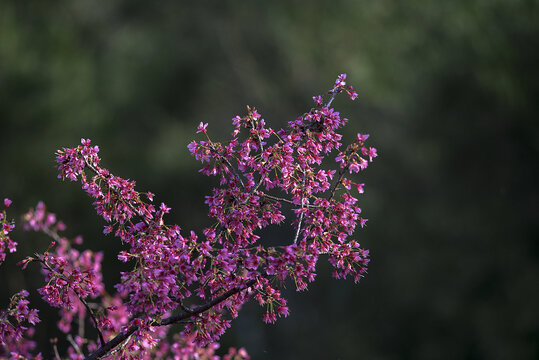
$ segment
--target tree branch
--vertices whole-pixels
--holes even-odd
[[[189,312],[183,312],[177,315],[172,316],[157,322],[150,324],[153,326],[163,326],[173,324],[204,312],[232,296],[255,284],[256,280],[249,280],[244,285],[244,287],[240,288],[235,287],[210,301],[193,309]],[[108,354],[112,350],[121,344],[130,337],[133,333],[139,329],[137,325],[132,325],[126,330],[117,335],[117,336],[105,344],[100,348],[85,358],[85,360],[95,360],[100,359]]]

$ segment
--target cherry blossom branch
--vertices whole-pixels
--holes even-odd
[[[255,132],[256,132],[256,136],[260,147],[260,153],[263,153],[264,151],[263,141],[261,137],[255,129],[255,121],[252,117],[251,120],[252,131]]]
[[[321,96],[313,97],[316,107],[288,123],[288,127],[276,132],[267,126],[255,108],[249,108],[246,116],[233,118],[234,130],[230,141],[224,144],[212,142],[206,131],[207,124],[200,123],[197,133],[204,133],[207,140],[190,142],[188,149],[203,164],[202,173],[209,176],[221,175],[220,183],[206,199],[209,209],[208,215],[218,221],[203,230],[204,239],[192,231],[189,236],[182,236],[179,225],[166,226],[162,216],[171,210],[163,202],[159,209],[141,199],[143,194],[135,191],[135,182],[115,176],[100,166],[99,146],[90,146],[90,139],[82,139],[79,147],[58,150],[59,178],[75,181],[80,179],[84,190],[93,198],[96,210],[108,223],[103,232],[112,233],[131,247],[117,256],[122,262],[136,261],[133,271],[122,273],[122,281],[115,286],[121,295],[129,297],[129,301],[121,300],[111,314],[118,310],[124,321],[103,319],[103,330],[106,338],[115,337],[87,358],[97,359],[115,352],[131,352],[133,345],[145,356],[153,357],[152,346],[160,341],[161,333],[154,333],[155,327],[173,324],[191,324],[176,336],[183,341],[194,342],[196,346],[216,343],[229,325],[222,310],[227,309],[232,317],[237,316],[240,306],[252,298],[267,309],[262,321],[272,323],[289,312],[287,304],[274,280],[282,282],[292,278],[298,290],[304,290],[316,277],[318,254],[327,253],[337,279],[352,275],[357,282],[366,269],[368,251],[360,250],[358,242],[346,240],[353,233],[357,223],[363,226],[366,220],[360,217],[361,210],[350,191],[353,184],[362,193],[362,184],[356,184],[346,177],[346,172],[355,173],[367,167],[367,161],[361,156],[376,157],[376,149],[362,146],[368,135],[358,134],[358,139],[335,159],[341,169],[327,168],[323,160],[331,152],[340,148],[342,135],[337,132],[348,121],[330,106],[338,93],[347,92],[351,100],[358,96],[350,86],[346,86],[346,74],[341,74],[329,92],[330,98],[324,107]],[[292,205],[296,226],[293,242],[278,249],[262,244],[257,230],[285,221],[286,217],[281,208],[284,203]],[[182,303],[195,297],[206,303],[192,309]],[[254,293],[237,294],[254,283],[254,278],[259,279]],[[244,284],[230,289],[231,282],[238,284],[234,274],[240,275]],[[264,193],[263,188],[283,191],[275,196]],[[180,311],[177,315],[162,319],[162,314]],[[222,294],[209,301],[208,294]],[[153,194],[145,193],[148,199],[153,202]],[[249,136],[236,136],[246,130]],[[277,142],[270,141],[273,134],[278,138]],[[218,304],[234,294],[225,304]],[[340,199],[334,199],[338,190]]]
[[[148,226],[150,225],[150,224],[147,218],[136,209],[130,201],[124,202],[133,212],[141,217],[143,222]],[[85,158],[85,162],[87,167],[90,169],[98,176],[104,178],[106,177],[97,170],[89,160],[89,158]],[[113,191],[120,199],[121,195],[117,190],[113,189],[109,186],[109,189]]]
[[[84,306],[89,314],[94,324],[95,328],[98,333],[98,336],[101,344],[106,344],[102,333],[99,328],[97,320],[94,313],[88,304],[85,300],[71,285],[71,283],[68,278],[64,275],[54,270],[46,261],[43,257],[44,256],[36,253],[36,259],[46,267],[49,272],[58,274],[59,277],[67,283],[69,287],[75,294],[79,300]]]
[[[245,185],[239,174],[232,164],[229,161],[229,160],[223,157],[222,157],[228,166],[231,170],[234,175],[241,185],[243,189],[245,189]]]
[[[210,149],[222,159],[222,161],[226,163],[230,169],[233,174],[239,182],[241,185],[243,189],[245,189],[245,185],[238,172],[236,169],[229,161],[225,156],[223,156],[218,152],[213,143],[211,143],[211,145]]]
[[[221,295],[206,303],[195,308],[190,311],[181,313],[151,324],[151,326],[165,326],[180,322],[186,319],[204,312],[208,310],[232,296],[250,287],[255,284],[256,280],[250,280],[245,283],[243,288],[234,287]],[[132,325],[126,330],[117,335],[117,336],[102,346],[97,350],[85,358],[85,360],[95,360],[103,358],[111,351],[128,339],[131,335],[139,329],[139,325]]]

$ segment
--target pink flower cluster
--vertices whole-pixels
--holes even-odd
[[[0,265],[5,261],[6,255],[6,248],[11,253],[16,252],[17,243],[12,240],[9,235],[11,231],[15,228],[15,224],[7,219],[6,210],[12,203],[11,199],[5,198],[3,202],[3,208],[0,214]]]
[[[218,359],[215,353],[220,338],[245,303],[252,299],[265,308],[263,322],[272,323],[290,313],[287,303],[280,290],[285,281],[292,281],[298,291],[307,289],[307,284],[315,280],[317,262],[321,255],[327,256],[337,278],[352,277],[357,283],[366,271],[369,252],[362,249],[357,241],[350,238],[358,223],[362,228],[367,220],[362,217],[357,197],[364,192],[364,185],[349,176],[366,168],[377,155],[376,149],[365,144],[368,135],[358,134],[352,143],[343,148],[340,130],[348,121],[330,106],[337,93],[345,92],[353,101],[358,95],[346,82],[346,75],[342,73],[328,92],[330,99],[324,105],[322,96],[314,96],[315,107],[289,123],[287,129],[273,130],[255,108],[247,107],[247,115],[233,118],[232,139],[225,143],[213,142],[208,134],[208,124],[200,123],[197,130],[204,138],[189,144],[188,149],[195,158],[203,163],[202,174],[219,177],[219,185],[205,199],[213,223],[199,234],[166,224],[164,217],[172,210],[162,202],[159,206],[153,204],[154,193],[135,191],[135,182],[114,175],[100,165],[99,148],[84,138],[76,148],[64,148],[57,152],[58,178],[79,181],[92,200],[96,211],[107,223],[103,232],[118,237],[126,247],[118,255],[119,260],[132,265],[131,270],[122,273],[114,296],[107,295],[102,281],[101,268],[102,253],[75,249],[74,245],[81,245],[82,239],[69,240],[58,233],[66,228],[42,203],[25,215],[25,229],[43,232],[54,240],[44,254],[37,254],[23,261],[24,266],[31,262],[40,263],[47,284],[37,291],[51,306],[60,308],[60,330],[72,334],[75,320],[80,331],[72,340],[67,354],[73,359],[93,359],[118,357],[122,359]],[[285,223],[294,227],[288,237],[271,246],[259,235],[264,228]],[[88,339],[81,329],[81,323],[88,316],[98,333],[97,340]],[[247,351],[231,349],[222,359],[249,359]],[[182,324],[182,328],[167,342],[167,334],[172,324]],[[0,239],[2,245],[10,229],[9,225]],[[7,224],[4,213],[0,219]],[[333,159],[326,159],[334,151]]]
[[[30,340],[34,332],[33,324],[34,325],[41,321],[38,316],[38,310],[30,308],[27,298],[29,295],[28,291],[22,290],[11,297],[10,303],[7,309],[0,311],[0,358],[5,358],[9,355],[15,358],[19,356],[26,357],[31,357],[31,352],[35,346],[34,342]],[[42,354],[38,354],[35,358],[40,359]]]
[[[135,334],[137,340],[127,340],[121,349],[122,358],[151,359],[168,359],[172,356],[179,359],[220,359],[214,352],[219,346],[215,342],[202,347],[195,340],[196,334],[187,335],[180,333],[173,342],[164,341],[168,330],[167,326],[156,327],[145,324],[139,319],[133,319],[120,294],[111,297],[105,292],[101,273],[102,252],[95,253],[89,250],[79,251],[73,247],[83,245],[81,236],[71,240],[59,235],[66,228],[62,221],[57,221],[55,214],[47,212],[44,204],[40,203],[24,215],[24,229],[42,232],[52,238],[51,244],[43,254],[36,254],[21,261],[24,269],[32,262],[39,262],[47,285],[37,290],[52,307],[60,307],[58,328],[70,336],[70,345],[67,350],[68,357],[72,359],[85,359],[84,351],[93,352],[103,348],[106,342],[133,325],[140,327]],[[11,340],[6,342],[6,350],[10,350],[13,358],[32,358],[29,352],[35,344],[22,338],[15,343],[14,331],[32,333],[34,329],[21,326],[15,327],[0,327],[0,336]],[[97,340],[92,340],[85,335],[85,320],[88,316],[99,334]],[[240,358],[238,354],[246,354],[245,349],[237,354],[235,349],[229,349],[236,354],[235,359],[249,359],[248,354]],[[10,314],[26,314],[19,305],[16,310],[11,310]],[[32,312],[27,318],[33,323],[35,317]],[[0,349],[0,360],[4,358]],[[71,336],[74,329],[77,335]],[[25,290],[22,294],[29,295]],[[23,299],[25,305],[29,302]]]
[[[23,262],[26,267],[31,260],[40,262],[46,285],[38,289],[44,300],[51,306],[60,308],[60,319],[58,326],[63,332],[68,333],[71,329],[71,324],[74,318],[85,318],[87,311],[87,305],[85,301],[89,297],[94,299],[103,295],[105,291],[102,279],[101,268],[101,263],[103,256],[102,252],[95,253],[90,250],[79,251],[71,246],[71,242],[79,245],[83,244],[80,236],[71,241],[59,235],[59,231],[65,230],[65,223],[57,221],[54,213],[47,212],[44,204],[40,202],[35,209],[30,209],[24,217],[24,229],[44,232],[54,239],[49,248],[44,254],[37,254]]]

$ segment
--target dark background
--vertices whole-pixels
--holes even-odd
[[[339,98],[333,103],[351,122],[346,129],[349,140],[358,132],[371,133],[370,143],[379,149],[379,158],[359,178],[368,185],[360,201],[369,225],[356,233],[359,240],[373,254],[369,272],[360,285],[332,279],[325,260],[320,262],[318,279],[305,294],[288,290],[292,315],[272,326],[261,323],[262,311],[256,305],[246,306],[223,340],[223,346],[245,346],[255,359],[539,359],[539,198],[537,189],[539,168],[539,5],[537,1],[392,1],[388,0],[204,2],[115,0],[0,1],[0,197],[10,197],[14,202],[10,215],[17,217],[41,199],[68,224],[68,236],[83,234],[89,248],[105,251],[104,271],[110,291],[117,280],[117,239],[102,236],[103,221],[94,214],[89,200],[77,184],[57,181],[53,155],[57,148],[77,145],[84,136],[100,146],[104,165],[118,175],[137,180],[138,190],[157,193],[156,200],[174,207],[168,222],[177,222],[186,231],[207,225],[203,197],[216,182],[197,173],[198,164],[186,150],[200,121],[209,122],[209,131],[219,140],[231,132],[231,117],[244,114],[246,105],[255,106],[275,129],[312,107],[311,97],[327,91],[338,74],[345,71],[360,94],[358,103]],[[2,304],[15,291],[40,285],[37,270],[15,271],[14,262],[49,243],[42,237],[23,233],[20,229],[12,235],[21,248],[0,270]],[[51,354],[47,339],[57,335],[53,320],[38,326],[41,352]],[[45,309],[43,317],[56,314]]]

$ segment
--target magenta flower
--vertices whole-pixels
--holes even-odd
[[[352,90],[353,91],[348,90],[346,91],[348,95],[351,100],[355,100],[358,96],[358,93],[357,92]]]
[[[378,156],[376,148],[371,147],[368,151],[369,161],[372,162],[374,158]]]
[[[362,134],[358,133],[357,136],[357,141],[361,143],[365,142],[368,139],[370,135],[368,134]]]
[[[199,126],[197,128],[197,133],[206,133],[207,131],[206,129],[208,125],[208,123],[206,123],[200,122]]]
[[[254,110],[251,113],[252,118],[256,121],[256,120],[260,119],[261,115],[258,113],[256,109],[252,109]]]
[[[345,73],[339,75],[335,83],[336,86],[340,87],[344,87],[346,84],[346,80],[347,74]]]

